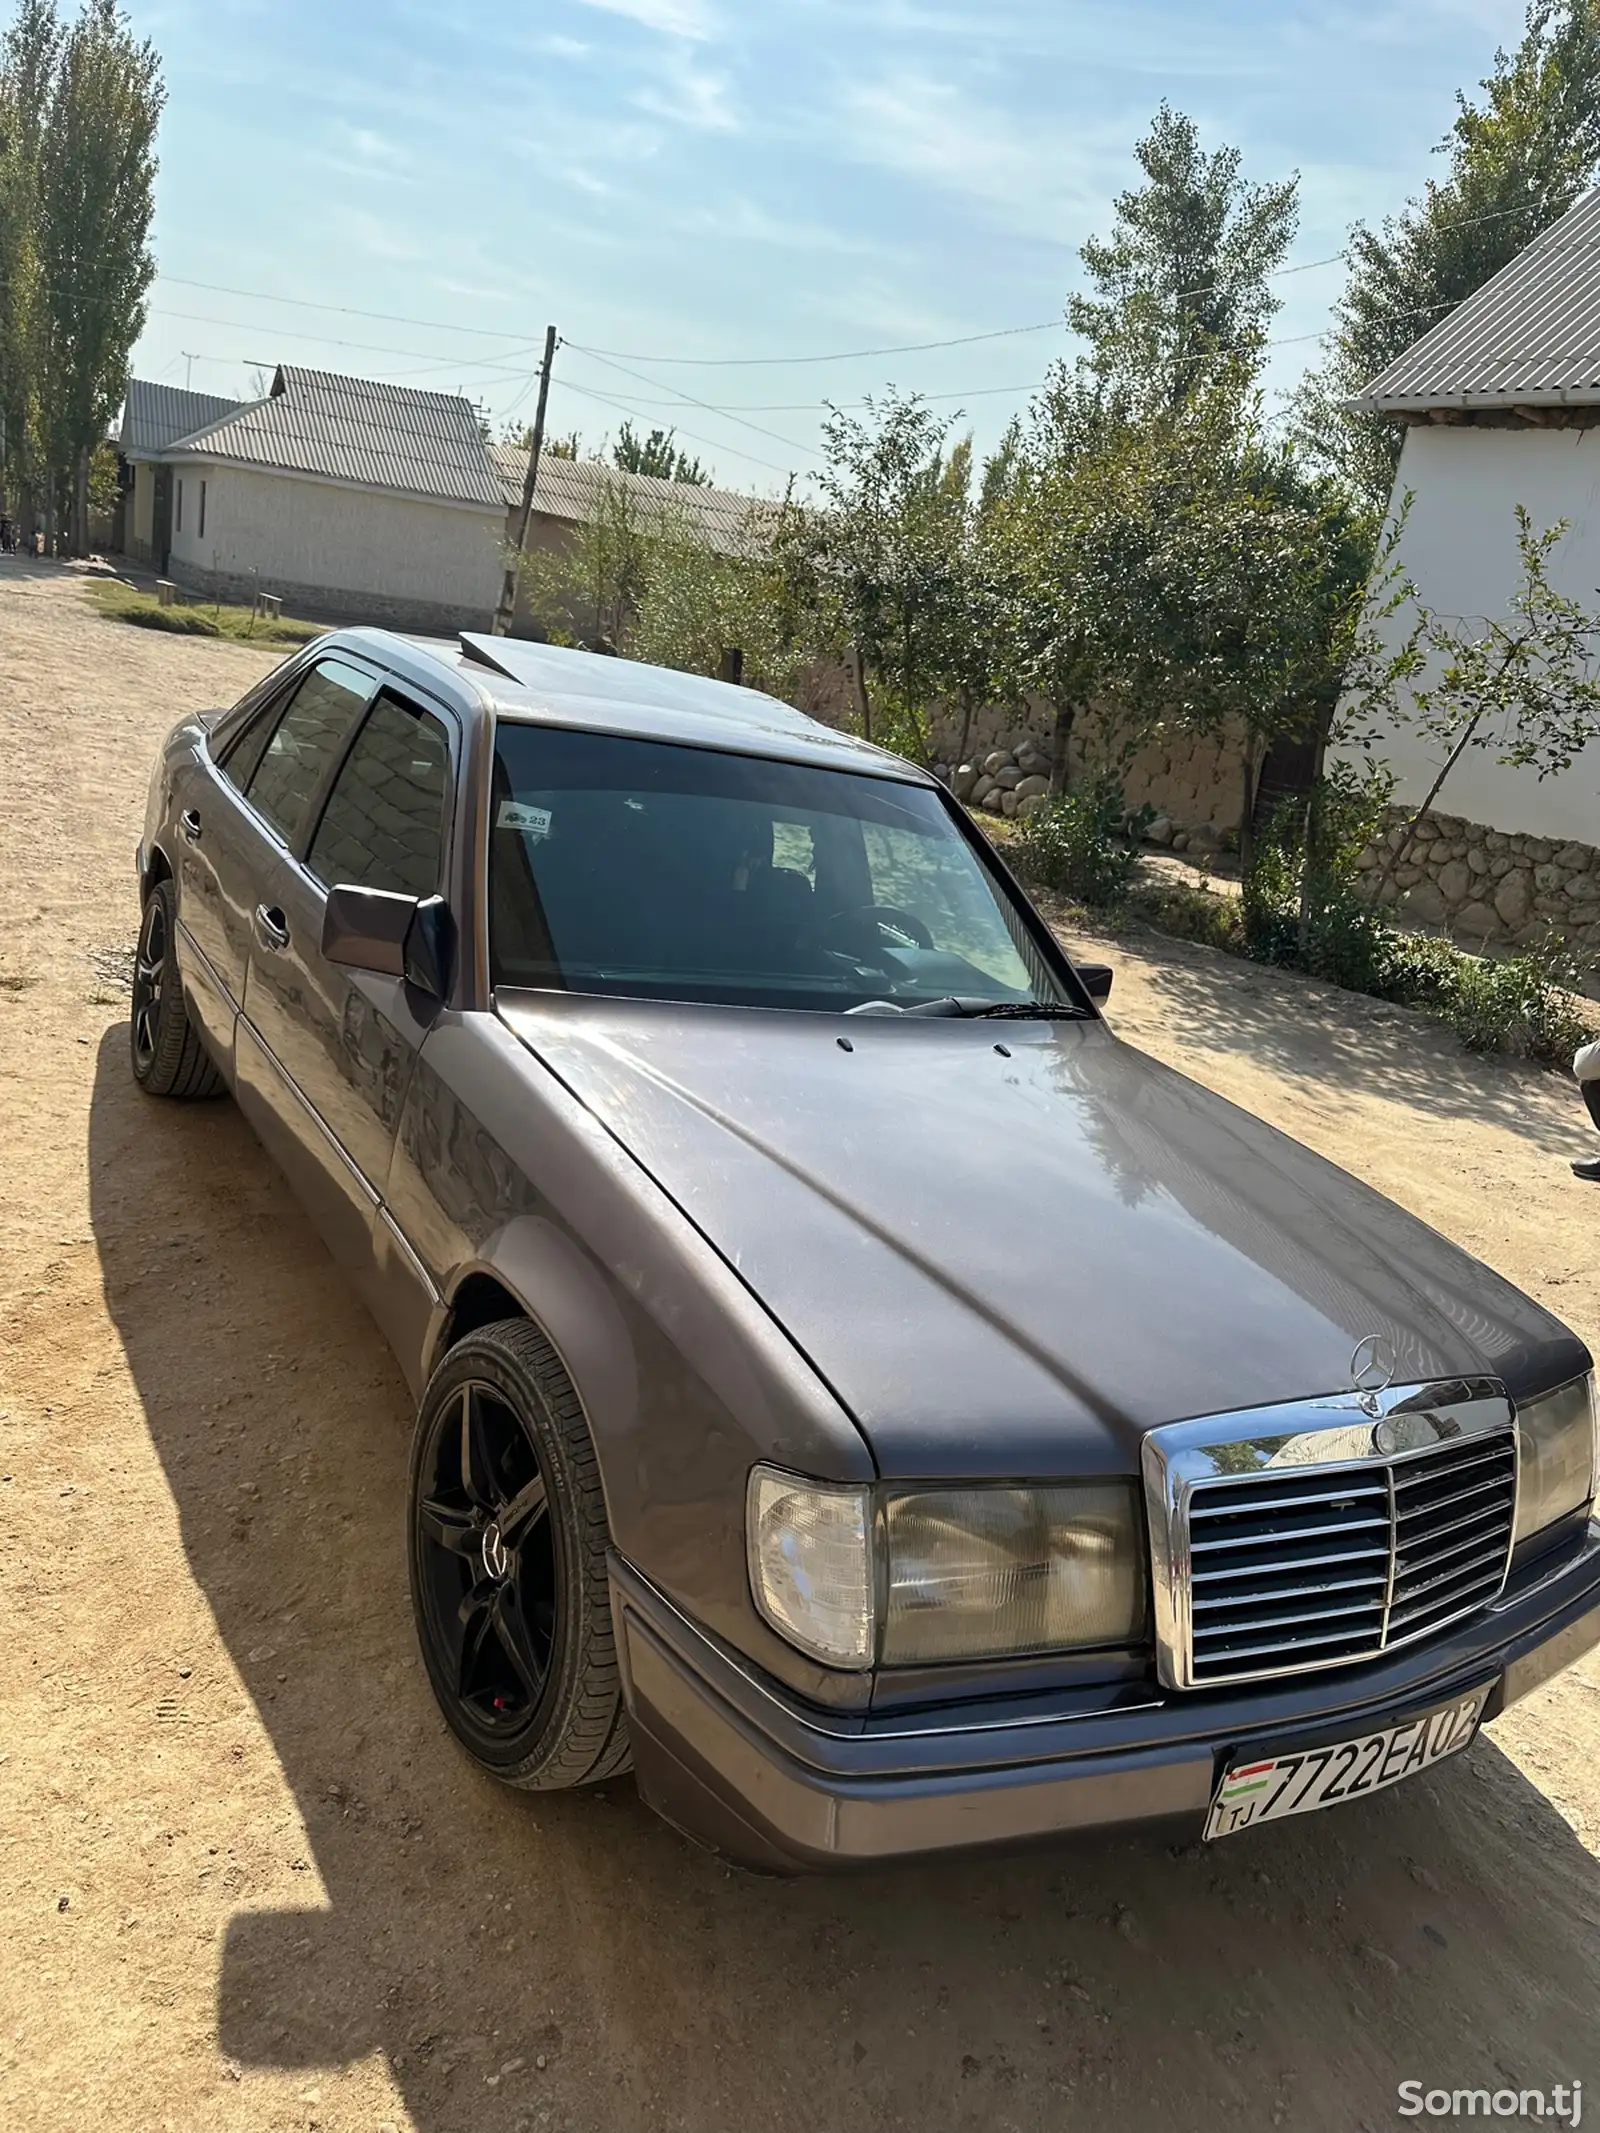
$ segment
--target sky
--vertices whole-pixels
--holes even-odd
[[[1521,32],[1521,0],[520,0],[127,0],[134,26],[163,53],[169,98],[161,135],[155,247],[160,269],[135,374],[241,398],[280,360],[468,394],[499,424],[531,417],[545,324],[559,327],[548,427],[595,450],[624,422],[668,426],[724,485],[769,495],[816,467],[824,403],[850,406],[889,386],[922,391],[988,448],[1072,340],[1061,319],[1086,235],[1109,232],[1115,195],[1137,180],[1132,148],[1163,98],[1195,118],[1207,146],[1238,145],[1249,179],[1300,174],[1301,228],[1282,278],[1268,385],[1281,392],[1314,360],[1344,275],[1336,255],[1352,222],[1393,212],[1429,177],[1454,101]]]

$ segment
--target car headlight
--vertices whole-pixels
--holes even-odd
[[[859,1670],[872,1665],[874,1617],[871,1545],[870,1490],[818,1484],[759,1467],[752,1471],[747,1494],[746,1539],[752,1587],[759,1610],[782,1637],[827,1665]]]
[[[1518,1435],[1518,1502],[1514,1542],[1519,1542],[1588,1504],[1593,1494],[1596,1462],[1596,1422],[1592,1372],[1537,1399],[1517,1404],[1516,1416]]]
[[[856,1668],[942,1663],[1124,1645],[1141,1640],[1146,1628],[1147,1580],[1137,1493],[1132,1482],[1116,1481],[1023,1488],[986,1486],[891,1493],[875,1503],[872,1490],[829,1488],[758,1467],[751,1475],[748,1522],[751,1582],[760,1612],[780,1634],[826,1664]]]

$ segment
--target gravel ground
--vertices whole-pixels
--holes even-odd
[[[5,1124],[0,1273],[0,2125],[40,2133],[316,2128],[463,2133],[914,2129],[1378,2128],[1396,2123],[1396,2083],[1504,2088],[1600,2079],[1599,1666],[1591,1659],[1492,1728],[1465,1758],[1382,1797],[1206,1849],[1120,1839],[840,1882],[768,1883],[731,1874],[647,1815],[626,1782],[592,1799],[512,1796],[471,1773],[437,1719],[412,1651],[401,1537],[408,1405],[397,1370],[230,1105],[165,1109],[138,1098],[126,1075],[126,966],[136,920],[131,862],[153,748],[180,709],[234,699],[266,663],[247,648],[149,635],[91,615],[75,571],[10,562],[0,572],[0,1096]],[[1594,1197],[1564,1167],[1586,1138],[1570,1084],[1470,1058],[1411,1016],[1177,944],[1084,942],[1117,963],[1113,1018],[1124,1034],[1364,1174],[1555,1306],[1593,1341],[1600,1332]]]

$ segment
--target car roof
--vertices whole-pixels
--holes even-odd
[[[498,718],[520,723],[543,723],[769,757],[927,783],[928,774],[888,751],[832,728],[763,692],[637,661],[530,641],[464,631],[455,642],[363,628],[339,631],[336,638],[389,657],[394,664],[444,667],[458,686],[463,682],[491,700]]]

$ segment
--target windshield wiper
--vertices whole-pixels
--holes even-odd
[[[897,1013],[906,1016],[929,1018],[1048,1019],[1092,1019],[1090,1012],[1066,1002],[991,1002],[978,997],[951,995],[907,1005],[891,1001],[869,1002],[847,1011],[852,1014]]]
[[[957,1001],[956,1011],[965,1016],[988,1019],[1090,1019],[1090,1011],[1068,1003],[1024,1003],[1010,1002],[981,1004]]]

